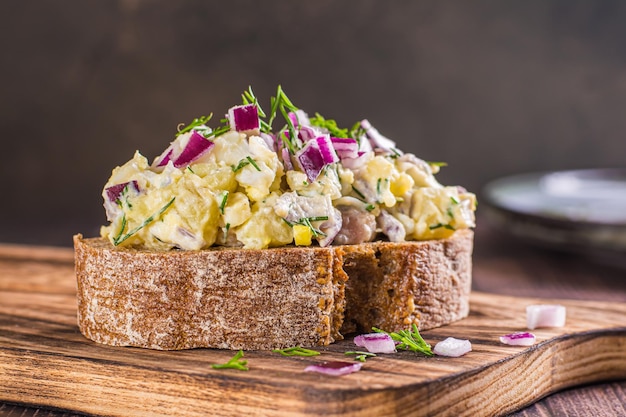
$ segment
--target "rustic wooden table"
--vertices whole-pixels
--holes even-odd
[[[534,247],[518,242],[498,233],[486,221],[480,221],[476,233],[473,288],[477,291],[527,297],[559,298],[617,302],[626,304],[626,268],[597,263],[580,256],[561,253]],[[572,388],[552,394],[527,407],[511,415],[520,417],[527,417],[561,415],[574,416],[626,416],[626,374],[623,380],[589,385]],[[32,405],[0,403],[0,416],[23,417],[35,416],[40,417],[67,417],[80,415],[68,411],[47,409]]]

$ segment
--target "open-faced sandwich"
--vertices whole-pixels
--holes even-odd
[[[250,88],[243,95],[243,104],[230,108],[224,119],[213,124],[211,116],[197,118],[187,126],[180,126],[173,142],[151,163],[137,151],[130,161],[114,169],[102,192],[109,225],[101,228],[101,238],[74,237],[78,298],[78,325],[84,336],[100,343],[170,350],[203,347],[234,349],[270,349],[298,346],[327,345],[351,332],[381,328],[392,332],[416,324],[424,330],[465,318],[469,311],[475,196],[458,186],[442,186],[434,177],[440,167],[403,152],[364,119],[348,129],[339,128],[334,120],[306,113],[292,104],[280,87],[265,113]]]

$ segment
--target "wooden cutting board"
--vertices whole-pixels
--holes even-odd
[[[174,415],[197,416],[215,415],[304,416],[415,416],[426,415],[483,416],[502,415],[519,409],[556,390],[591,382],[626,378],[626,304],[516,298],[475,292],[471,299],[471,313],[468,318],[448,326],[422,333],[431,345],[449,336],[471,340],[473,351],[460,358],[428,357],[404,351],[368,359],[360,372],[340,377],[303,372],[307,365],[323,361],[352,361],[344,352],[356,349],[351,338],[322,349],[318,357],[284,357],[272,352],[246,351],[249,371],[211,369],[211,364],[227,362],[235,352],[208,349],[168,352],[104,346],[85,339],[77,329],[72,250],[0,246],[0,401],[34,404],[100,415]],[[567,325],[562,328],[534,330],[538,343],[529,348],[501,345],[499,335],[525,329],[525,305],[540,302],[560,303],[567,307]]]

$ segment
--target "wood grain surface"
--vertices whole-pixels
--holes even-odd
[[[415,416],[420,415],[503,415],[523,407],[555,391],[592,382],[626,378],[626,304],[520,298],[476,292],[472,295],[470,317],[449,326],[424,332],[425,339],[432,344],[448,336],[470,339],[474,350],[461,358],[427,358],[411,352],[401,352],[369,359],[360,372],[338,378],[303,372],[305,365],[326,360],[350,360],[343,352],[355,349],[350,338],[321,350],[321,356],[311,358],[295,357],[287,358],[271,352],[247,351],[244,356],[249,362],[250,371],[214,370],[210,364],[227,362],[234,352],[206,349],[166,352],[98,345],[84,338],[77,330],[72,250],[1,246],[0,252],[0,368],[0,402],[30,404],[101,415],[325,415],[346,416],[377,415]],[[535,330],[539,343],[529,348],[500,345],[499,335],[525,329],[525,306],[531,302],[561,302],[568,307],[568,319],[565,328]]]

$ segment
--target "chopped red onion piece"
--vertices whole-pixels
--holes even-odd
[[[449,337],[444,340],[437,343],[433,349],[433,353],[440,356],[455,357],[459,357],[471,351],[472,350],[471,343],[467,340],[463,340]]]
[[[165,166],[171,159],[174,152],[173,145],[173,144],[163,152],[161,156],[157,157],[154,162],[154,166],[159,167]]]
[[[275,135],[262,132],[259,135],[264,141],[269,149],[275,152],[277,151],[276,140]]]
[[[500,337],[501,343],[509,345],[518,346],[530,346],[534,344],[536,340],[536,338],[534,334],[527,332],[517,332],[505,335]]]
[[[291,155],[288,149],[286,148],[282,148],[281,154],[282,156],[283,164],[285,171],[291,171],[295,169],[291,160]]]
[[[302,149],[297,152],[295,156],[302,170],[307,176],[308,180],[311,182],[315,181],[321,172],[325,165],[324,157],[317,146],[315,141],[308,141]]]
[[[191,132],[181,135],[174,141],[170,145],[160,156],[155,159],[153,166],[158,167],[166,166],[171,160],[176,168],[180,168],[188,165],[192,162],[198,159],[208,151],[213,146],[213,142],[207,139],[195,130]]]
[[[205,153],[214,145],[213,142],[205,138],[197,132],[193,131],[186,145],[178,157],[174,160],[174,166],[178,168],[186,166],[199,158]]]
[[[361,127],[365,130],[368,137],[373,144],[375,148],[378,148],[386,150],[390,150],[396,147],[396,143],[387,138],[378,132],[378,130],[371,125],[367,119],[361,120]]]
[[[331,137],[331,141],[334,148],[339,158],[343,160],[345,158],[358,158],[358,143],[355,139],[349,138],[339,138]]]
[[[330,136],[326,135],[316,137],[315,140],[317,145],[323,158],[325,164],[330,164],[340,161],[334,149]]]
[[[116,202],[126,187],[132,188],[135,192],[139,192],[139,187],[137,181],[133,180],[132,181],[119,184],[111,186],[106,188],[106,193],[107,197],[110,202]]]
[[[527,317],[527,325],[528,329],[551,327],[562,327],[565,325],[566,317],[566,310],[565,306],[560,305],[540,304],[535,305],[530,305],[526,307]]]
[[[385,333],[370,333],[356,336],[353,341],[357,346],[364,347],[370,352],[375,353],[392,353],[396,352],[396,345],[390,335]]]
[[[304,370],[306,372],[315,372],[335,376],[340,376],[359,371],[362,366],[362,362],[353,362],[333,361],[331,362],[326,362],[319,364],[307,366]]]
[[[310,126],[300,126],[299,129],[298,133],[298,137],[304,142],[306,142],[315,138],[319,135],[319,133],[314,127]]]
[[[246,132],[258,130],[260,125],[258,114],[258,107],[254,104],[247,104],[236,106],[230,108],[227,115],[231,129],[240,132]]]
[[[364,164],[367,160],[367,152],[363,152],[359,151],[356,158],[348,157],[342,159],[341,162],[344,167],[350,169],[357,169],[363,166]]]
[[[298,109],[295,113],[293,112],[289,112],[288,115],[294,126],[295,127],[311,126],[310,125],[310,121],[307,114],[302,110]]]

